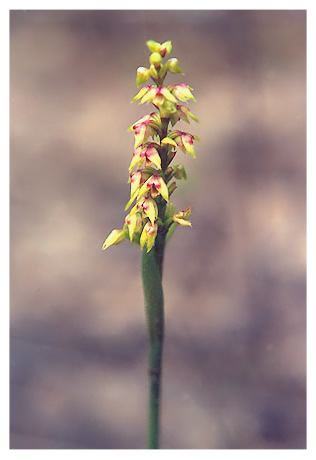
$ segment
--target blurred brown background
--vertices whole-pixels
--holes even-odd
[[[147,394],[146,358],[147,342],[139,268],[140,251],[126,243],[105,253],[100,250],[104,238],[113,228],[121,225],[128,196],[127,172],[133,141],[126,128],[148,111],[148,106],[139,107],[129,102],[135,91],[135,68],[147,64],[146,39],[173,40],[174,52],[184,66],[185,77],[170,76],[170,82],[188,81],[194,88],[198,102],[192,108],[202,122],[188,129],[201,136],[197,161],[181,157],[188,168],[189,179],[175,195],[177,207],[193,206],[193,230],[179,229],[168,247],[165,266],[166,336],[163,388],[162,448],[304,448],[305,442],[305,11],[11,11],[11,448],[143,448],[145,444]]]

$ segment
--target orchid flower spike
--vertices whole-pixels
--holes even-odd
[[[177,58],[170,56],[173,48],[170,40],[161,43],[153,40],[148,40],[146,44],[150,52],[148,65],[138,67],[136,71],[136,86],[141,87],[131,101],[141,104],[152,104],[153,110],[130,126],[128,130],[134,134],[134,147],[128,171],[131,191],[129,200],[125,208],[127,212],[122,229],[114,229],[105,240],[103,244],[103,250],[126,239],[137,244],[149,253],[155,245],[157,236],[162,235],[169,238],[177,226],[188,227],[192,226],[189,220],[191,212],[189,208],[182,211],[177,211],[170,199],[171,194],[177,189],[177,180],[186,179],[186,171],[182,165],[172,163],[178,149],[196,158],[195,143],[198,139],[195,135],[173,128],[176,123],[182,120],[187,123],[199,120],[186,104],[191,101],[195,101],[192,87],[183,82],[165,85],[164,81],[169,72],[173,78],[178,74],[183,74],[181,66]]]

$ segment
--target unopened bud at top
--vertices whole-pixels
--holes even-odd
[[[138,67],[136,72],[136,85],[137,87],[141,85],[147,81],[150,77],[150,70],[144,67]]]
[[[183,73],[181,68],[179,64],[179,62],[177,58],[170,58],[167,62],[167,66],[168,70],[172,73]]]
[[[146,43],[147,46],[151,52],[159,52],[160,50],[160,43],[153,40],[148,40]]]
[[[161,54],[157,52],[153,52],[150,56],[149,60],[151,64],[156,65],[160,65],[160,64],[162,60]]]
[[[152,53],[156,52],[159,53],[163,57],[170,54],[172,50],[172,43],[170,40],[163,43],[160,43],[153,40],[149,40],[146,42],[147,46]]]

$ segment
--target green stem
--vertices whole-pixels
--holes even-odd
[[[162,283],[161,271],[162,271],[161,259],[158,254],[160,249],[158,244],[148,253],[144,249],[142,259],[142,274],[145,303],[149,333],[149,398],[148,431],[148,449],[159,449],[160,416],[161,378],[162,360],[164,329],[164,307]]]

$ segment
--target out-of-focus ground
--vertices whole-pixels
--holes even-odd
[[[128,102],[135,93],[134,80],[136,66],[147,65],[146,39],[173,40],[175,54],[185,69],[185,77],[170,76],[170,82],[188,81],[195,89],[197,102],[193,108],[202,121],[189,129],[201,137],[196,161],[182,157],[188,168],[189,178],[174,198],[179,207],[193,206],[193,229],[179,229],[168,247],[165,267],[166,335],[163,387],[162,448],[305,448],[305,12],[298,11],[12,11],[11,20],[11,448],[145,448],[147,390],[146,359],[147,343],[139,266],[140,250],[125,243],[104,253],[100,249],[106,234],[122,223],[128,193],[127,172],[133,141],[126,128],[149,110]]]

